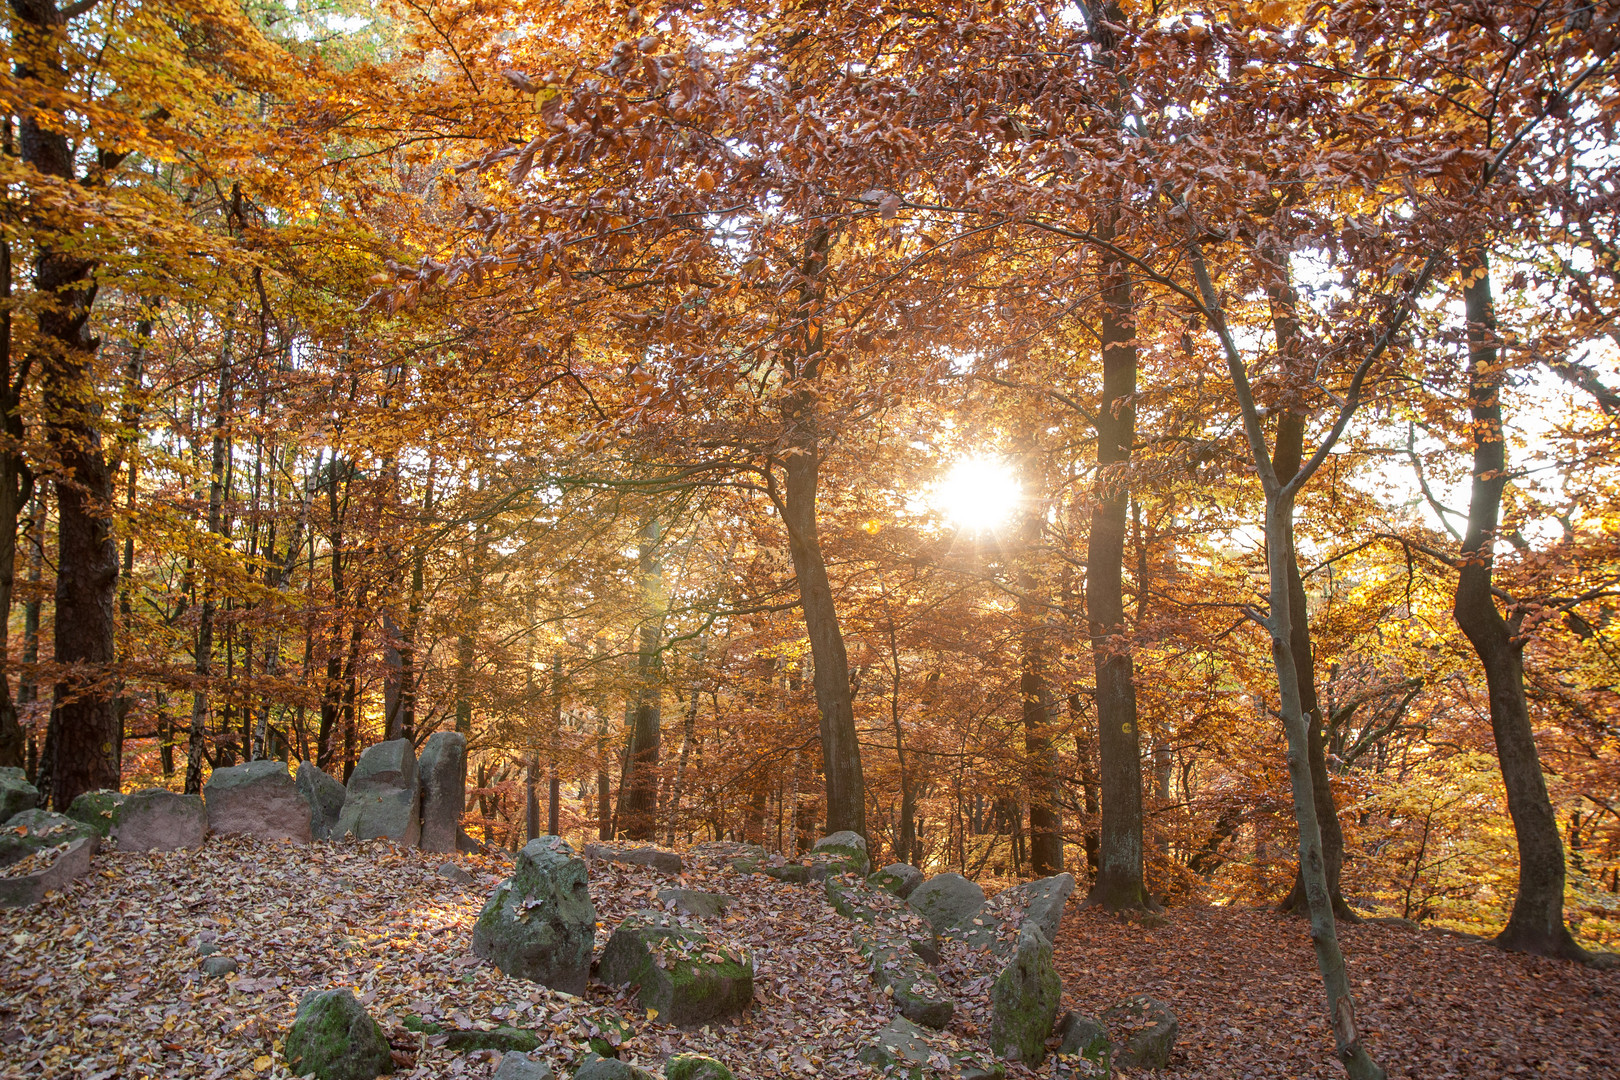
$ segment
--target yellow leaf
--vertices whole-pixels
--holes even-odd
[[[273,1063],[272,1057],[268,1055],[262,1055],[253,1061],[253,1069],[258,1072],[263,1072],[269,1069]]]
[[[651,1022],[655,1020],[659,1014],[658,1010],[653,1008],[647,1008],[647,1021]]]

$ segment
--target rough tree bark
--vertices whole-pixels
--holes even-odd
[[[661,753],[660,654],[665,607],[662,592],[663,565],[657,549],[661,527],[655,517],[643,524],[638,550],[638,574],[642,608],[635,673],[636,688],[626,779],[621,791],[619,814],[623,835],[636,840],[655,840],[659,758]]]

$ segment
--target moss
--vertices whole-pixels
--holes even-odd
[[[503,1025],[490,1030],[464,1029],[448,1031],[445,1046],[451,1050],[461,1052],[488,1050],[527,1052],[540,1048],[542,1040],[531,1031]]]
[[[732,1073],[726,1065],[711,1057],[695,1054],[680,1054],[670,1058],[665,1067],[665,1080],[734,1080]]]
[[[370,1080],[392,1069],[392,1060],[388,1044],[380,1028],[348,989],[306,994],[300,1003],[296,1018],[284,1044],[284,1055],[289,1066],[299,1074],[312,1073],[321,1080]]]
[[[88,825],[103,838],[109,837],[117,808],[124,800],[124,795],[106,788],[82,793],[74,799],[66,813],[68,817]]]

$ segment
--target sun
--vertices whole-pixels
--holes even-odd
[[[1010,522],[1020,503],[1021,489],[1015,474],[1006,461],[993,456],[971,456],[957,461],[943,479],[934,484],[932,501],[958,529],[972,533],[993,531]]]

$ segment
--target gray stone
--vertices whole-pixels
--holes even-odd
[[[446,853],[456,851],[461,819],[466,807],[466,736],[460,732],[440,731],[430,736],[424,745],[418,764],[421,792],[421,824],[420,845],[423,850]]]
[[[986,950],[995,957],[1006,958],[1016,948],[1020,931],[1028,923],[1035,924],[1050,943],[1059,930],[1066,902],[1074,887],[1073,876],[1065,873],[1021,884],[1005,890],[989,900],[972,916],[947,929],[945,933],[949,938],[962,942],[971,949]]]
[[[1061,996],[1061,984],[1052,959],[1052,948],[1035,924],[1027,922],[1020,933],[1017,950],[990,990],[992,1017],[989,1038],[991,1048],[999,1056],[1035,1067],[1046,1057],[1045,1040],[1053,1028]]]
[[[1074,888],[1074,877],[1066,872],[1057,875],[1024,883],[1007,890],[994,899],[1001,900],[1005,894],[1012,903],[1022,908],[1022,922],[1034,922],[1049,943],[1055,944],[1067,901]]]
[[[1057,1052],[1062,1055],[1077,1057],[1087,1064],[1089,1075],[1108,1076],[1111,1071],[1112,1045],[1107,1029],[1098,1019],[1070,1010],[1060,1019],[1055,1032],[1061,1041]]]
[[[15,815],[24,811],[38,807],[40,802],[40,794],[37,788],[29,782],[23,769],[15,767],[0,767],[0,821],[8,820]]]
[[[43,902],[50,893],[60,891],[89,872],[91,860],[99,845],[99,837],[93,833],[87,836],[78,836],[68,841],[66,846],[52,861],[49,866],[31,873],[0,877],[0,908],[23,907]]]
[[[493,1080],[553,1080],[554,1074],[549,1064],[542,1061],[535,1061],[524,1053],[514,1051],[503,1054],[499,1067],[493,1075]]]
[[[862,1047],[857,1053],[858,1060],[883,1071],[886,1077],[903,1077],[907,1080],[935,1080],[942,1077],[954,1077],[960,1080],[988,1080],[1004,1076],[1004,1070],[999,1064],[971,1051],[940,1052],[928,1043],[930,1033],[903,1017],[896,1017],[876,1034],[874,1041]]]
[[[8,819],[0,830],[0,867],[10,866],[41,850],[97,834],[91,826],[61,814],[36,808],[19,812]]]
[[[473,930],[473,952],[512,976],[524,978],[575,995],[584,994],[594,942],[596,912],[589,894],[586,865],[560,837],[546,836],[530,841],[518,855],[512,876],[497,887],[484,906]]]
[[[673,875],[683,873],[683,863],[679,854],[648,847],[620,849],[600,844],[587,844],[584,850],[587,858],[606,860],[625,864],[646,866]]]
[[[312,762],[304,761],[299,764],[296,779],[297,788],[310,807],[311,838],[318,840],[331,839],[346,798],[346,790],[340,782],[326,773]]]
[[[220,955],[210,955],[201,962],[200,969],[206,975],[213,977],[223,977],[238,971],[238,962],[232,957]]]
[[[931,877],[917,886],[908,898],[910,905],[926,918],[937,932],[970,920],[983,905],[985,899],[983,889],[976,883],[956,873],[952,872]]]
[[[462,853],[486,855],[493,853],[491,847],[487,844],[474,838],[465,832],[464,829],[458,828],[456,839],[456,850]]]
[[[471,884],[474,880],[472,875],[466,870],[453,862],[447,861],[438,867],[437,874],[459,884]]]
[[[905,944],[927,964],[936,965],[940,962],[938,939],[931,925],[904,901],[888,891],[865,886],[852,876],[838,875],[825,878],[824,887],[829,902],[841,915],[880,929],[882,937]]]
[[[263,840],[289,840],[299,843],[310,843],[312,836],[312,807],[295,782],[285,763],[278,760],[257,760],[213,771],[203,791],[209,829],[216,834],[244,834]]]
[[[727,1066],[713,1057],[698,1054],[682,1053],[673,1056],[666,1062],[664,1072],[665,1080],[734,1080],[733,1074]]]
[[[884,889],[903,899],[908,898],[924,878],[920,870],[908,864],[894,863],[868,876],[867,882],[874,887]]]
[[[220,951],[218,946],[215,942],[207,940],[202,940],[197,943],[195,950],[198,956],[203,957],[211,956],[216,954]]]
[[[201,796],[180,794],[157,788],[150,788],[130,794],[114,811],[113,836],[121,851],[168,851],[199,846],[204,842],[208,828],[206,810]]]
[[[105,788],[82,793],[74,799],[66,812],[67,816],[90,826],[104,839],[110,836],[114,815],[117,808],[126,799],[122,793]]]
[[[1105,1011],[1099,1019],[1117,1036],[1114,1040],[1116,1065],[1134,1069],[1161,1069],[1167,1067],[1179,1030],[1178,1018],[1169,1007],[1149,996],[1139,995]]]
[[[820,839],[812,846],[811,855],[833,856],[835,863],[834,872],[847,870],[866,875],[870,870],[868,847],[864,837],[850,830],[841,830]]]
[[[645,1070],[614,1058],[590,1057],[574,1072],[573,1080],[654,1080],[653,1074]]]
[[[873,981],[887,990],[900,1014],[907,1019],[934,1029],[943,1029],[950,1021],[954,1011],[954,1001],[933,973],[903,938],[886,937],[881,930],[862,927],[855,929],[852,940],[856,949],[867,960]]]
[[[702,918],[716,918],[723,915],[732,898],[724,894],[714,893],[697,890],[673,888],[660,888],[657,893],[658,900],[667,906],[671,905],[679,913]]]
[[[403,738],[376,744],[364,750],[350,778],[343,807],[332,833],[334,840],[352,836],[357,839],[387,839],[411,847],[417,846],[420,838],[419,789],[415,755],[410,740]]]
[[[297,1013],[284,1045],[284,1058],[294,1075],[314,1074],[320,1080],[370,1080],[393,1069],[390,1047],[382,1030],[349,989],[307,992],[300,1001]]]
[[[750,957],[724,949],[699,930],[681,927],[658,912],[644,911],[628,916],[612,933],[599,962],[599,978],[611,985],[631,985],[637,988],[637,1003],[644,1009],[656,1010],[661,1022],[690,1027],[734,1016],[748,1008],[753,996],[753,963]]]

